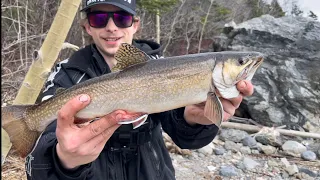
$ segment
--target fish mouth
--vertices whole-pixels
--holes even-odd
[[[257,60],[254,65],[255,66],[259,66],[263,63],[264,59],[264,57],[263,56],[259,56],[257,59]]]
[[[261,55],[262,56],[258,56],[255,61],[253,61],[250,65],[248,69],[249,69],[249,71],[252,69],[256,69],[263,63],[264,59],[265,58]]]

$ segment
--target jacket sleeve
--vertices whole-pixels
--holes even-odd
[[[45,179],[50,180],[62,180],[92,179],[92,164],[87,164],[73,170],[67,170],[62,167],[56,152],[57,139],[55,134],[56,128],[56,120],[52,122],[40,136],[34,148],[30,154],[26,158],[26,172],[28,180],[41,180]],[[72,87],[73,83],[71,79],[64,69],[59,64],[55,67],[55,71],[51,73],[46,84],[44,92],[39,96],[38,100],[42,101],[54,95],[57,88],[61,87],[66,88]]]
[[[170,136],[177,146],[183,149],[197,149],[202,147],[210,143],[214,139],[220,129],[215,125],[202,125],[198,124],[194,126],[189,125],[183,117],[185,108],[181,108],[165,112],[160,119],[163,130]]]
[[[56,122],[55,121],[49,125],[38,140],[36,145],[32,152],[26,157],[26,172],[28,180],[44,180],[42,179],[51,180],[75,180],[92,179],[93,175],[92,172],[92,163],[83,165],[73,170],[67,170],[62,167],[56,152],[57,139],[55,134]]]

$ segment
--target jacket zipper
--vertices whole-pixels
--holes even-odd
[[[155,162],[154,162],[157,172],[158,176],[160,172],[159,173],[160,169],[160,164],[158,156],[151,142],[148,142],[150,148],[154,158],[155,158]]]

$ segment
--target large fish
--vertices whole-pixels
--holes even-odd
[[[146,115],[166,111],[193,104],[205,102],[205,116],[219,127],[223,118],[223,108],[216,93],[218,91],[221,96],[225,98],[231,98],[236,97],[240,94],[236,87],[236,83],[241,80],[250,80],[257,69],[263,62],[263,54],[256,52],[216,52],[187,55],[151,60],[145,53],[134,47],[128,44],[122,44],[115,56],[117,63],[111,73],[88,80],[63,91],[58,92],[54,97],[35,105],[15,105],[2,107],[2,126],[8,134],[13,145],[23,158],[30,153],[37,140],[40,135],[49,124],[56,119],[58,110],[68,101],[75,96],[83,93],[88,94],[91,98],[91,103],[85,108],[76,114],[77,118],[84,119],[94,119],[105,115],[115,110],[120,109],[135,112],[141,112]]]

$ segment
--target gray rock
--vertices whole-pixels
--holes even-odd
[[[199,153],[199,157],[202,158],[206,157],[205,156],[203,153]]]
[[[240,151],[240,146],[234,142],[230,141],[226,141],[224,145],[224,146],[226,150],[231,150],[232,152],[236,152]]]
[[[295,177],[305,180],[314,180],[315,178],[309,176],[308,174],[304,173],[298,173]]]
[[[221,176],[230,177],[234,176],[238,176],[238,173],[235,167],[233,166],[223,166],[220,168],[220,172],[219,172]]]
[[[278,136],[271,135],[265,134],[260,134],[262,135],[257,135],[255,138],[256,141],[262,143],[264,145],[269,145],[277,147],[281,147],[282,143],[282,140],[280,135]]]
[[[261,146],[264,145],[258,142],[257,143],[252,149],[253,150],[259,150],[257,151],[262,152]]]
[[[254,154],[260,154],[259,150],[252,150],[251,153]]]
[[[247,170],[251,170],[255,168],[256,166],[260,166],[260,163],[259,163],[252,159],[247,157],[244,157],[242,163],[243,161],[244,166]]]
[[[237,163],[236,166],[237,168],[242,170],[245,171],[246,169],[246,168],[243,162],[241,161]]]
[[[314,152],[310,151],[304,151],[306,152],[302,152],[301,155],[302,159],[310,161],[316,160],[316,154]]]
[[[251,150],[250,147],[244,146],[240,148],[240,152],[244,154],[251,154]]]
[[[216,148],[214,151],[216,155],[222,155],[227,151],[225,149],[221,148]]]
[[[290,164],[286,158],[281,158],[281,163],[282,163],[284,167],[286,167],[290,166]]]
[[[299,129],[308,121],[318,128],[320,127],[320,90],[320,70],[320,52],[320,22],[310,18],[286,16],[279,18],[275,18],[269,15],[264,15],[244,22],[235,26],[231,32],[229,31],[227,36],[230,40],[226,50],[243,51],[248,51],[252,50],[264,53],[266,57],[262,67],[258,69],[252,81],[255,86],[255,91],[253,95],[245,98],[243,105],[243,110],[261,124],[269,126],[275,125],[286,125],[291,129]]]
[[[317,173],[314,172],[308,169],[304,168],[299,168],[299,172],[302,172],[310,176],[311,177],[317,177]]]
[[[251,148],[255,147],[257,143],[257,141],[255,140],[256,139],[250,136],[246,136],[242,141],[243,145],[245,146],[249,146]]]
[[[263,146],[260,146],[262,150],[262,152],[265,152],[263,153],[269,155],[270,154],[274,154],[276,152],[276,148],[272,146],[268,145],[268,146],[261,145]]]
[[[268,160],[268,162],[267,162],[270,167],[278,167],[279,165],[279,163],[273,160]]]
[[[219,138],[224,141],[226,141],[241,142],[247,135],[248,137],[248,133],[244,131],[240,130],[232,129],[222,129]]]
[[[282,146],[282,148],[284,152],[285,153],[292,156],[299,157],[301,156],[301,153],[307,150],[307,148],[301,144],[295,141],[286,141]]]
[[[206,156],[211,155],[213,152],[213,144],[211,143],[197,150],[198,152]]]
[[[221,160],[221,158],[213,158],[212,161],[213,163],[217,164],[221,163],[222,158]]]
[[[285,169],[288,173],[289,175],[293,175],[299,172],[299,170],[297,166],[295,165],[291,165],[285,168]]]
[[[289,174],[287,172],[283,171],[282,173],[282,177],[285,179],[289,178]]]
[[[310,143],[305,145],[307,148],[307,150],[312,151],[318,155],[318,157],[320,157],[320,153],[319,155],[320,149],[320,143]]]

